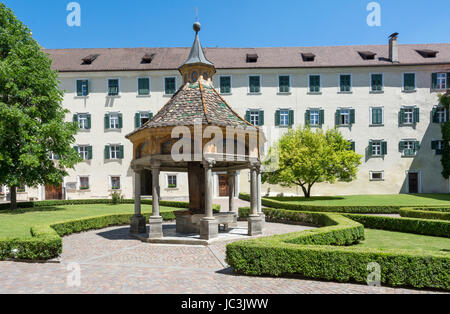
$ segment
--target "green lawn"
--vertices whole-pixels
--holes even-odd
[[[35,208],[23,211],[19,210],[17,213],[6,211],[0,211],[0,238],[18,238],[31,237],[30,232],[30,227],[38,225],[49,225],[56,222],[61,222],[67,220],[80,218],[119,213],[123,214],[130,213],[134,213],[134,204],[128,204],[113,205],[105,204],[96,204],[94,205],[80,205],[58,206],[46,208]],[[151,213],[152,209],[152,205],[142,205],[142,211],[146,213]],[[161,207],[161,211],[173,211],[173,208],[165,207]]]
[[[398,194],[396,195],[364,195],[346,196],[324,197],[314,197],[310,199],[306,199],[302,197],[275,197],[274,199],[296,204],[304,204],[322,206],[402,206],[439,206],[446,205],[450,206],[450,194],[422,194],[418,195],[402,194]]]
[[[446,238],[426,236],[420,235],[371,229],[365,229],[366,240],[355,246],[357,247],[370,248],[385,250],[394,250],[402,249],[413,250],[417,252],[425,251],[429,251],[437,253],[450,254],[450,239]]]

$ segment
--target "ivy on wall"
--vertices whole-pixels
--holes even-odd
[[[441,161],[443,166],[443,170],[442,174],[446,180],[450,178],[450,122],[448,118],[447,120],[442,126],[443,151],[442,157]],[[447,112],[447,115],[449,115],[450,109],[450,90],[445,94],[440,96],[440,102],[442,106],[444,106]]]

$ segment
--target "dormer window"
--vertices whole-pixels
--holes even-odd
[[[83,58],[82,59],[83,63],[81,64],[85,65],[89,65],[91,64],[98,58],[99,54],[93,54],[88,56],[87,56]]]
[[[153,60],[156,54],[152,54],[148,53],[146,54],[142,57],[141,64],[150,64]]]
[[[362,59],[367,60],[374,60],[376,55],[377,55],[376,53],[369,51],[362,51],[358,52],[362,58]]]
[[[249,63],[257,63],[258,59],[258,55],[256,54],[247,54],[246,58],[246,62]]]
[[[436,58],[436,57],[439,52],[440,51],[436,51],[427,49],[422,49],[424,50],[415,50],[424,58]]]
[[[315,61],[315,57],[317,57],[312,53],[302,53],[302,58],[304,62],[313,62]]]

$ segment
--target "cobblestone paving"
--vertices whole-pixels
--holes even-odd
[[[250,277],[234,275],[224,262],[225,242],[216,243],[208,247],[198,246],[171,246],[142,243],[128,236],[128,227],[115,227],[102,230],[73,235],[64,238],[64,250],[59,263],[48,263],[42,264],[7,262],[0,262],[0,293],[164,293],[199,294],[222,293],[231,294],[250,293],[281,293],[285,294],[300,293],[424,293],[419,291],[400,289],[370,287],[362,285],[333,283],[296,279]],[[268,223],[266,234],[288,233],[303,230],[308,227],[283,225]],[[81,286],[72,288],[68,283],[73,273],[70,268],[75,261],[81,268]]]

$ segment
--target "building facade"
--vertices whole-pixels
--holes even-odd
[[[449,182],[442,177],[440,158],[442,151],[441,123],[448,119],[448,113],[439,106],[438,95],[450,88],[450,44],[416,45],[398,45],[396,36],[392,36],[388,45],[370,46],[263,48],[248,49],[224,48],[206,48],[205,55],[215,64],[217,71],[213,81],[223,98],[234,105],[233,109],[248,121],[262,128],[268,140],[266,149],[290,128],[308,124],[312,127],[325,129],[337,127],[352,144],[354,150],[363,157],[357,179],[350,183],[320,184],[313,189],[313,195],[382,194],[409,193],[450,193]],[[82,49],[48,50],[54,66],[60,73],[61,89],[65,90],[63,106],[70,111],[66,121],[77,121],[80,127],[75,148],[84,160],[75,167],[64,180],[62,187],[50,187],[26,188],[19,193],[19,199],[43,199],[64,198],[68,199],[107,198],[115,191],[120,191],[127,199],[133,196],[132,145],[124,137],[150,119],[170,98],[182,84],[182,79],[177,70],[189,53],[189,48],[134,48],[130,49]],[[167,199],[183,198],[188,195],[187,174],[162,173],[161,196]],[[214,180],[214,197],[227,197],[228,174],[217,173]],[[301,194],[301,190],[262,185],[262,194]],[[249,191],[249,177],[247,172],[240,172],[236,179],[236,193]],[[151,173],[142,176],[142,194],[151,196]]]

